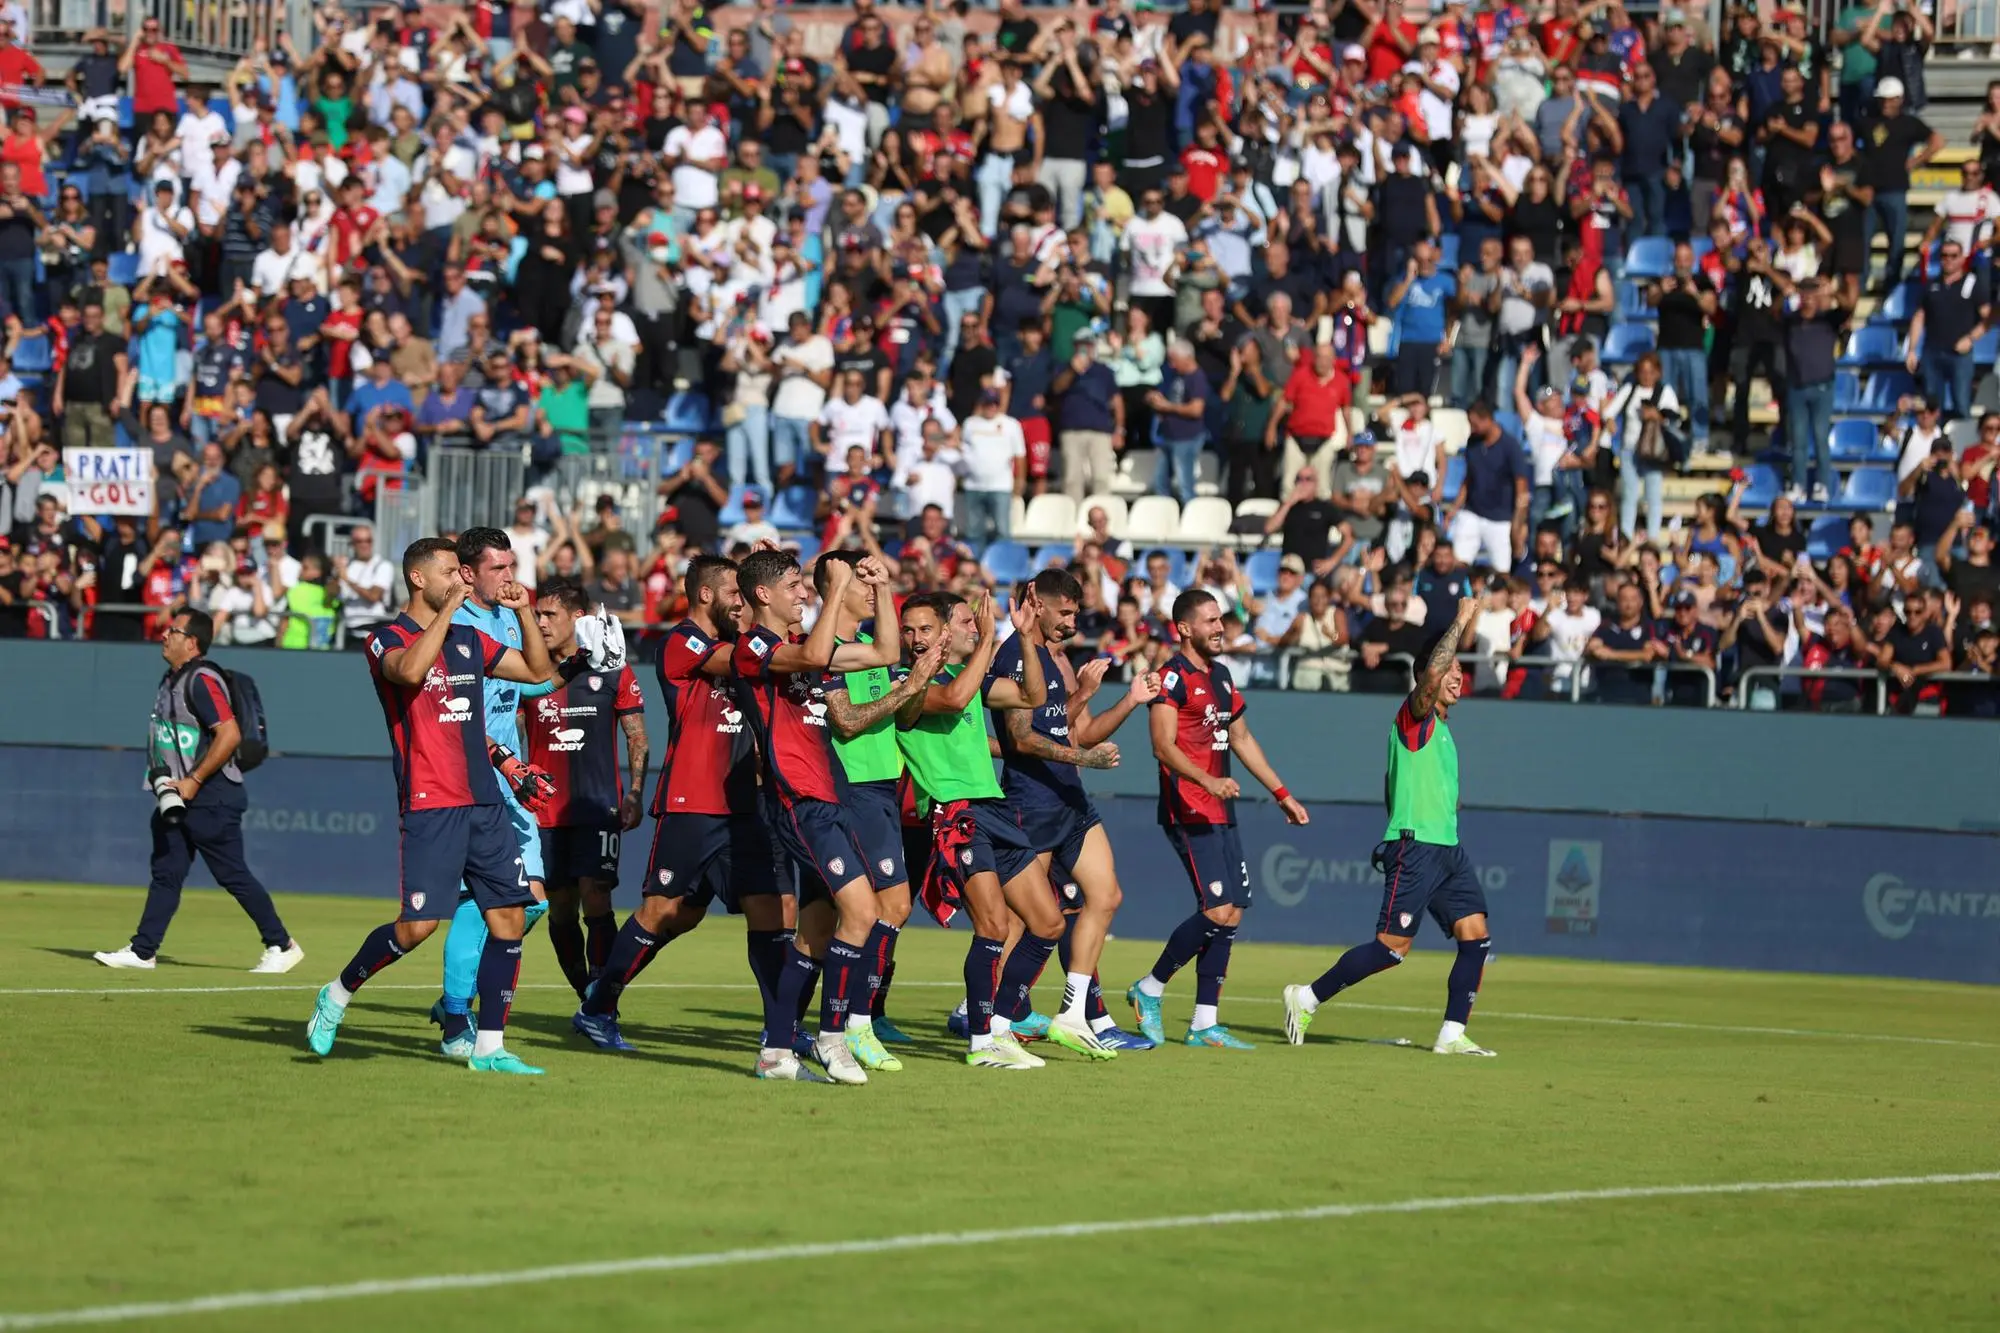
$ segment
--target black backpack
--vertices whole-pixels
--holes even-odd
[[[228,687],[231,707],[240,728],[240,740],[234,759],[239,771],[247,773],[259,767],[268,756],[270,752],[267,717],[255,680],[248,674],[216,667]]]

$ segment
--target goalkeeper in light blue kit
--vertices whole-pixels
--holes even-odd
[[[538,685],[516,685],[493,679],[485,690],[487,739],[534,902],[526,911],[528,930],[547,912],[542,846],[535,810],[555,792],[549,777],[520,758],[525,751],[517,723],[521,701],[551,693],[584,664],[581,660],[560,664],[560,674]],[[454,621],[475,628],[505,647],[521,649],[526,634],[541,635],[532,615],[519,615],[499,604],[503,589],[516,582],[516,555],[506,533],[493,527],[472,527],[458,538],[457,553],[470,595],[454,615]],[[480,957],[487,935],[484,918],[464,886],[444,947],[443,994],[430,1013],[442,1030],[441,1051],[449,1057],[465,1058],[475,1041],[470,1014]],[[578,621],[579,647],[591,653],[596,668],[609,650],[623,658],[622,627],[615,631],[617,644],[606,646],[603,633],[585,634],[586,621]],[[594,630],[601,622],[587,621]]]

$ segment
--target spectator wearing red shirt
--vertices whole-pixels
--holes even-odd
[[[164,111],[177,115],[180,109],[177,82],[189,78],[188,66],[180,50],[172,44],[161,40],[159,22],[151,17],[143,21],[138,36],[131,42],[119,63],[120,72],[132,76],[132,103],[135,125],[143,125],[155,112]]]
[[[1876,668],[1874,653],[1856,638],[1852,615],[1846,608],[1835,605],[1826,614],[1823,634],[1812,639],[1803,652],[1802,666],[1814,670],[1833,668],[1859,670]],[[1862,678],[1835,677],[1831,678],[1807,678],[1801,682],[1801,691],[1809,709],[1816,712],[1859,713],[1873,706],[1873,684]]]
[[[0,87],[40,87],[45,73],[42,65],[26,50],[18,45],[18,37],[9,21],[0,18]],[[19,104],[13,99],[0,97],[0,106],[13,107]]]
[[[1416,53],[1419,25],[1404,17],[1403,0],[1383,0],[1379,13],[1360,0],[1355,0],[1354,9],[1371,19],[1361,38],[1367,54],[1367,80],[1370,84],[1391,81]]]
[[[1352,398],[1347,370],[1338,364],[1330,343],[1315,344],[1310,357],[1298,360],[1273,409],[1265,436],[1265,449],[1277,449],[1281,429],[1285,438],[1284,475],[1297,473],[1301,459],[1308,460],[1317,474],[1326,475],[1332,464],[1331,454],[1336,448],[1340,413]]]
[[[341,202],[331,221],[333,264],[348,268],[360,267],[363,262],[360,255],[369,233],[381,216],[379,212],[365,203],[364,186],[358,175],[350,175],[340,188]]]
[[[1217,144],[1217,129],[1212,121],[1205,120],[1197,127],[1196,142],[1182,153],[1181,161],[1187,172],[1189,192],[1204,203],[1211,203],[1218,193],[1221,181],[1229,172],[1229,159]]]
[[[2000,412],[1985,412],[1980,415],[1978,437],[1960,456],[1959,467],[1966,494],[1976,513],[1984,514],[1988,511],[1992,479],[1996,463],[2000,463]]]

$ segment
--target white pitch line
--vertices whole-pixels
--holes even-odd
[[[1517,1021],[1746,1035],[1958,1047],[1978,1049],[2000,1049],[2000,1043],[1925,1036],[1763,1026],[1709,1024],[1683,1021],[1511,1012],[1483,1009],[1477,1011],[1482,1021]],[[317,992],[318,985],[281,984],[202,987],[0,988],[0,996],[56,996],[195,995],[279,992]],[[638,983],[627,989],[696,990],[755,990],[754,983]],[[1432,1007],[1341,1001],[1337,1008],[1388,1013],[1435,1014],[1438,1010]],[[368,991],[436,991],[435,985],[372,982]],[[896,985],[902,988],[962,988],[962,982],[899,980]],[[1279,1004],[1278,997],[1232,996],[1230,1004]],[[520,985],[517,990],[570,990],[566,983],[541,983]]]
[[[808,1243],[553,1265],[505,1272],[445,1274],[216,1295],[198,1298],[0,1315],[0,1332],[310,1305],[351,1299],[487,1289],[649,1273],[700,1270],[766,1263],[1099,1236],[1111,1234],[1341,1219],[1391,1214],[1789,1192],[1862,1190],[2000,1183],[2000,1171],[1867,1178],[1625,1187],[1523,1194],[1414,1198],[1395,1201],[1072,1223],[977,1231],[917,1233],[855,1241]]]

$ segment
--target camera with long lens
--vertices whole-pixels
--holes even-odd
[[[179,826],[185,818],[188,804],[178,790],[176,777],[164,770],[157,770],[149,775],[150,787],[155,800],[156,811],[164,823],[170,826]]]

